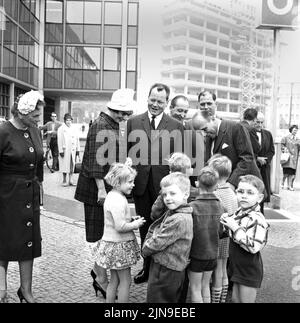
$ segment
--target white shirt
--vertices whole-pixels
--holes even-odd
[[[162,117],[163,117],[163,113],[161,113],[161,114],[155,117],[154,121],[155,125],[155,129],[157,129],[158,126],[161,121]],[[152,115],[148,110],[148,115],[150,123],[151,124],[152,119]]]
[[[259,141],[260,146],[261,144],[261,138],[262,140],[261,136],[261,132],[259,131],[258,130],[257,134]]]
[[[216,117],[215,121],[217,124],[217,131],[216,138],[212,141],[211,150],[211,156],[213,155],[214,145],[215,145],[215,141],[218,135],[221,122],[221,120],[217,118]]]

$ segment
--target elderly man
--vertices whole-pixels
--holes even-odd
[[[254,156],[252,147],[248,131],[240,123],[227,120],[221,120],[211,114],[214,112],[212,105],[205,110],[208,115],[207,121],[208,120],[207,126],[204,130],[207,136],[211,140],[206,140],[206,155],[205,160],[208,160],[213,154],[220,153],[228,157],[232,163],[232,172],[228,180],[231,185],[232,189],[236,188],[238,183],[239,177],[243,175],[250,174],[261,177],[259,170],[256,164],[256,160]],[[212,97],[210,101],[214,101]]]
[[[189,102],[186,96],[182,95],[177,95],[171,100],[169,109],[170,109],[170,116],[176,119],[184,124],[186,116],[188,112],[189,108]]]
[[[258,111],[257,119],[255,125],[256,130],[259,141],[261,148],[258,153],[257,160],[257,164],[259,168],[261,175],[263,181],[265,186],[266,192],[266,196],[265,200],[261,203],[261,209],[263,212],[263,203],[266,202],[270,202],[271,191],[270,182],[271,166],[271,162],[275,153],[273,138],[271,132],[265,129],[264,128],[264,120],[265,122],[264,114]]]
[[[160,191],[160,180],[169,173],[169,168],[166,162],[166,158],[175,151],[182,151],[182,145],[178,144],[183,141],[184,126],[180,122],[164,113],[169,98],[170,90],[168,86],[164,84],[156,83],[150,89],[148,97],[148,111],[139,115],[130,118],[127,123],[128,155],[132,158],[134,167],[136,165],[137,173],[133,195],[137,214],[145,218],[146,222],[140,229],[141,243],[142,245],[151,223],[150,215],[152,206],[156,199]],[[144,259],[143,269],[133,278],[136,284],[142,283],[148,280],[150,264],[151,259],[148,257]],[[136,151],[138,145],[142,151]],[[171,133],[174,138],[169,138]]]

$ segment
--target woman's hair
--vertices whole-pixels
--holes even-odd
[[[244,175],[246,176],[241,176],[239,179],[239,183],[244,182],[242,183],[247,183],[253,186],[257,189],[260,194],[263,194],[264,192],[265,187],[263,181],[256,176],[252,175]]]
[[[294,128],[298,129],[298,126],[297,125],[292,125],[289,129],[289,131],[291,134]]]
[[[209,166],[205,166],[207,167],[202,168],[199,175],[198,176],[198,186],[208,191],[213,189],[216,185],[219,178],[219,176],[217,172],[211,167]]]
[[[180,190],[184,193],[188,193],[189,196],[190,192],[190,181],[188,177],[182,173],[180,172],[173,172],[175,173],[171,173],[163,178],[160,183],[160,187],[162,188],[172,186],[170,185],[175,185],[179,187]]]
[[[176,152],[171,155],[171,156],[168,160],[167,159],[170,170],[170,172],[180,172],[184,174],[186,174],[187,170],[191,168],[191,161],[189,157],[186,154],[178,152]]]
[[[107,183],[113,187],[117,187],[131,178],[135,178],[137,174],[136,170],[129,166],[121,163],[116,163],[112,164],[109,171],[105,177],[104,178]]]
[[[64,122],[68,119],[73,120],[73,118],[70,113],[66,113],[64,116]]]
[[[16,99],[11,109],[11,114],[15,117],[19,116],[18,115],[18,111],[19,112],[17,108],[18,108],[18,106],[20,99],[23,95],[24,94],[20,94]],[[35,108],[36,110],[38,106],[41,105],[45,106],[46,105],[45,101],[38,100]]]
[[[221,179],[227,179],[230,175],[232,171],[232,163],[230,159],[228,157],[221,154],[214,154],[208,161],[208,166],[209,166],[216,171]]]

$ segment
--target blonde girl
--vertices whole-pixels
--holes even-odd
[[[111,167],[104,179],[108,184],[112,186],[112,190],[107,195],[104,204],[104,233],[99,245],[98,255],[95,262],[102,267],[110,270],[111,277],[107,288],[106,303],[114,303],[116,298],[116,294],[118,290],[118,301],[121,303],[127,303],[129,300],[129,294],[131,282],[131,266],[135,265],[140,257],[140,249],[136,239],[134,231],[144,224],[145,220],[138,216],[132,218],[126,196],[130,194],[134,186],[134,180],[137,172],[127,164],[115,163]]]

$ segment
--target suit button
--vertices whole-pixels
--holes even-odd
[[[27,207],[28,209],[31,208],[31,203],[29,203],[26,205],[26,209]]]
[[[27,243],[27,245],[29,248],[32,247],[33,243],[31,241]]]
[[[29,138],[29,134],[28,133],[24,133],[24,136],[27,140]]]
[[[32,222],[28,221],[26,225],[28,227],[32,227]]]
[[[33,147],[29,147],[29,152],[33,153],[34,152],[34,148]]]
[[[34,167],[34,164],[30,164],[29,167],[32,168]]]
[[[31,186],[31,182],[29,182],[25,185],[29,188]]]

